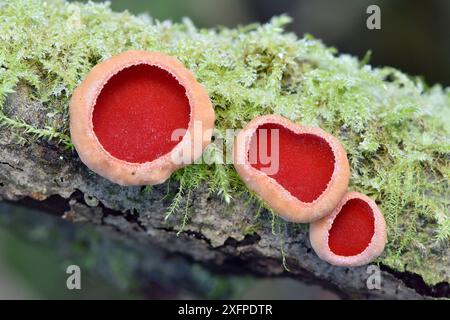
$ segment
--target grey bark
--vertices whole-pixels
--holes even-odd
[[[90,171],[79,159],[76,154],[64,150],[47,142],[39,141],[23,145],[18,144],[8,128],[0,128],[0,199],[15,203],[33,205],[56,214],[70,221],[88,223],[100,226],[110,232],[145,245],[158,247],[168,252],[178,254],[201,263],[219,272],[228,273],[249,273],[259,276],[285,276],[299,279],[306,282],[320,284],[346,298],[418,299],[433,297],[449,297],[448,282],[432,287],[426,285],[419,275],[399,272],[381,265],[381,289],[369,290],[366,283],[369,276],[366,267],[348,268],[331,266],[318,258],[310,246],[307,228],[284,232],[284,249],[289,271],[284,269],[281,262],[280,241],[272,232],[270,224],[266,223],[254,234],[245,235],[244,229],[259,222],[255,215],[256,208],[244,204],[245,199],[233,199],[232,204],[227,206],[220,198],[210,194],[203,187],[194,193],[191,205],[191,219],[185,229],[178,236],[179,220],[174,216],[166,221],[164,217],[171,199],[166,192],[174,187],[166,184],[155,186],[151,193],[144,193],[140,187],[122,187],[114,184]],[[24,90],[19,90],[8,97],[4,110],[11,116],[26,113],[28,120],[36,126],[41,125],[40,112],[43,106],[29,101]]]

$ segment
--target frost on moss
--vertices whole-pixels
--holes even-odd
[[[275,18],[268,24],[243,26],[235,29],[198,30],[189,20],[178,23],[154,21],[147,16],[136,17],[128,13],[113,13],[106,4],[68,4],[61,1],[12,0],[0,2],[0,124],[7,126],[25,142],[33,138],[48,139],[64,147],[71,147],[68,131],[68,101],[73,91],[93,65],[119,52],[130,49],[158,50],[176,56],[192,70],[207,89],[214,103],[217,117],[216,125],[221,132],[228,128],[240,128],[257,115],[272,113],[280,114],[298,123],[319,125],[342,140],[348,152],[352,170],[351,189],[366,193],[380,204],[388,223],[388,245],[379,261],[399,270],[407,269],[422,274],[427,282],[449,281],[448,265],[440,263],[442,253],[448,252],[450,236],[450,90],[437,86],[429,88],[418,78],[412,78],[392,68],[374,68],[352,56],[342,55],[310,36],[300,38],[283,30],[289,18],[283,16]],[[180,182],[181,195],[187,195],[202,183],[207,183],[211,191],[221,194],[226,202],[247,191],[230,165],[204,165],[192,166],[178,171],[172,179]],[[29,87],[33,99],[42,103],[45,120],[38,127],[4,111],[5,100],[20,84]],[[210,148],[209,153],[220,158],[217,148]],[[175,202],[171,208],[175,213],[178,209]]]

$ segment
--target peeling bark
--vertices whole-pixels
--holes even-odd
[[[417,299],[435,297],[450,297],[449,283],[441,283],[433,287],[427,286],[419,274],[404,273],[381,265],[381,290],[368,290],[366,283],[369,276],[366,267],[351,268],[335,267],[320,260],[311,249],[307,228],[284,233],[284,252],[290,271],[286,271],[282,265],[279,239],[273,234],[269,225],[263,225],[255,234],[245,235],[244,230],[259,222],[255,215],[256,208],[244,205],[245,199],[233,199],[231,206],[201,188],[193,195],[191,219],[185,229],[177,236],[179,225],[178,217],[172,216],[165,222],[165,214],[171,201],[166,192],[174,187],[166,184],[155,186],[150,193],[144,193],[140,187],[120,187],[95,174],[82,164],[76,155],[46,142],[40,141],[24,145],[17,144],[9,128],[0,128],[0,200],[37,207],[71,221],[94,224],[127,238],[151,246],[155,246],[172,253],[179,254],[208,266],[217,272],[248,273],[259,276],[286,276],[325,286],[345,298]],[[22,112],[32,104],[21,89],[7,98],[5,112]],[[27,109],[35,125],[39,125],[39,106],[33,101],[33,107]]]

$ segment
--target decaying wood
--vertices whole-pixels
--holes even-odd
[[[194,193],[190,210],[192,217],[185,229],[178,236],[179,220],[174,215],[166,221],[164,217],[172,198],[166,194],[172,187],[166,184],[154,187],[150,193],[144,193],[140,187],[120,187],[95,174],[82,164],[76,154],[42,141],[24,145],[18,144],[8,128],[0,128],[0,199],[19,204],[32,204],[74,222],[91,223],[138,242],[192,259],[221,272],[240,273],[249,273],[260,276],[285,276],[323,285],[345,298],[386,298],[390,299],[411,298],[449,297],[449,286],[446,282],[433,287],[426,285],[419,275],[401,272],[381,266],[381,289],[368,289],[367,281],[371,273],[367,273],[367,267],[350,268],[334,267],[320,260],[311,249],[307,228],[284,234],[284,249],[289,271],[284,270],[281,262],[280,239],[272,233],[270,225],[263,225],[255,234],[245,235],[244,229],[259,222],[254,213],[256,209],[244,204],[245,199],[233,199],[231,206],[226,204],[218,197],[208,194],[203,188]],[[4,109],[12,116],[18,112],[27,113],[26,118],[35,125],[40,125],[40,105],[29,101],[24,90],[19,90],[9,96]]]

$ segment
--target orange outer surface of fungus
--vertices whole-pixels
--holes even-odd
[[[94,67],[74,92],[70,102],[70,130],[73,143],[81,159],[91,170],[112,181],[121,185],[150,185],[162,183],[178,168],[187,165],[189,161],[174,161],[172,155],[183,154],[182,150],[191,150],[188,160],[192,162],[200,157],[204,149],[210,143],[215,119],[214,111],[206,90],[198,83],[192,73],[180,62],[175,58],[159,52],[135,51],[127,51],[103,61]],[[189,117],[186,121],[186,131],[178,143],[174,142],[172,147],[168,145],[172,149],[167,151],[158,146],[159,150],[164,150],[164,154],[153,153],[152,158],[145,159],[140,151],[141,161],[132,161],[114,156],[101,144],[94,128],[94,109],[101,93],[109,81],[125,69],[129,70],[137,66],[149,66],[158,68],[166,72],[184,88],[189,107]],[[180,92],[177,97],[172,97],[170,88],[165,87],[163,93],[150,93],[160,102],[180,101]],[[114,97],[108,100],[115,106],[130,104],[130,114],[138,118],[130,102],[118,100]],[[147,87],[140,88],[135,85],[129,95],[134,93],[137,98],[143,90],[152,90]],[[167,77],[159,75],[161,83],[152,84],[158,88],[168,82]],[[148,136],[154,139],[161,133],[149,128]],[[101,137],[110,144],[114,144],[114,139],[108,137],[107,132]],[[145,84],[145,68],[141,70],[139,75]],[[107,114],[102,104],[102,110],[96,114]],[[106,123],[101,129],[104,133],[108,128]],[[134,140],[135,150],[140,147]],[[158,108],[164,110],[164,107],[158,104]],[[108,92],[116,92],[110,87]],[[114,118],[114,114],[109,114],[110,118]],[[202,132],[198,132],[198,123]],[[127,145],[122,140],[122,147]],[[141,127],[147,126],[144,121]],[[130,130],[138,131],[130,126]],[[134,80],[133,76],[126,78]],[[152,109],[152,104],[147,106]],[[138,160],[138,155],[133,157]],[[178,119],[182,119],[178,113]],[[167,140],[172,138],[163,137]],[[194,135],[194,126],[196,131]]]
[[[310,224],[310,241],[314,250],[319,257],[331,264],[338,266],[360,266],[368,264],[376,258],[383,252],[387,238],[385,221],[383,215],[373,200],[363,194],[356,192],[349,192],[344,197],[339,204],[331,214],[315,222]],[[371,221],[367,220],[364,216],[368,212],[372,215]],[[358,213],[356,200],[362,205]],[[364,233],[368,233],[368,229],[374,235],[367,237]],[[342,217],[338,216],[344,211],[346,217]],[[336,234],[332,234],[332,228],[338,228],[333,232]],[[349,203],[352,208],[348,208]],[[364,248],[360,246],[364,243]],[[340,222],[337,218],[341,218]]]
[[[313,127],[298,125],[281,116],[275,115],[267,115],[258,117],[249,122],[246,126],[238,135],[235,141],[233,150],[234,160],[234,165],[241,178],[248,188],[258,194],[275,212],[288,221],[305,223],[317,220],[330,213],[336,206],[347,191],[350,173],[348,161],[345,150],[338,139],[317,127]],[[302,143],[302,137],[313,136],[314,140],[318,140],[332,152],[334,162],[328,183],[323,184],[323,189],[312,199],[310,194],[302,201],[275,179],[276,175],[271,176],[260,170],[249,162],[249,148],[258,128],[269,125],[267,124],[280,126],[289,130],[294,138],[290,138],[290,143]],[[316,163],[307,158],[306,164],[303,164],[303,173],[309,177],[299,176],[292,189],[300,189],[302,183],[306,185],[307,181],[314,181],[314,176],[310,174],[309,169],[316,170]],[[290,167],[299,168],[298,164],[293,164],[297,157],[290,155],[284,156],[280,154],[280,168],[286,172]],[[288,163],[283,163],[283,159],[289,159]],[[280,151],[283,143],[280,137]],[[303,158],[308,156],[300,153]],[[295,135],[299,137],[295,140]]]

